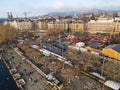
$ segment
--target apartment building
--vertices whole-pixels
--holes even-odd
[[[84,33],[85,31],[85,24],[82,22],[74,22],[70,24],[70,27],[73,32],[77,32]]]
[[[64,31],[62,30],[66,31],[68,27],[68,24],[65,22],[58,21],[60,22],[48,22],[48,30],[55,30]]]
[[[120,22],[115,22],[114,27],[115,27],[113,35],[114,34],[120,34]]]
[[[103,18],[105,19],[102,18],[97,20],[92,20],[87,23],[87,32],[94,34],[99,33],[108,33],[112,34],[114,32],[115,28],[114,24],[115,24],[114,20],[113,19],[109,19]]]
[[[78,17],[77,20],[75,17],[75,19],[71,17],[68,18],[64,17],[58,18],[50,17],[48,18],[41,18],[37,20],[34,22],[30,20],[24,20],[20,21],[16,20],[7,22],[9,25],[19,30],[27,30],[35,28],[42,30],[42,29],[45,30],[52,30],[67,31],[69,29],[73,32],[78,32],[82,33],[87,32],[94,34],[99,33],[117,34],[119,34],[120,32],[120,22],[116,21],[112,18],[105,18],[101,17],[96,20],[91,20],[87,22],[86,23],[81,20],[80,21]],[[35,22],[35,26],[34,24]]]
[[[33,23],[30,21],[22,20],[24,21],[20,21],[14,20],[16,21],[9,21],[8,24],[12,27],[13,27],[19,30],[27,30],[32,29]]]
[[[48,22],[46,20],[42,19],[41,19],[37,21],[38,27],[38,29],[43,30],[41,29],[47,30],[48,28]]]

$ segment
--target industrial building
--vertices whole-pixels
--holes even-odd
[[[103,49],[102,52],[104,56],[109,56],[107,57],[113,58],[119,60],[120,60],[120,44],[113,44],[115,45],[110,45]]]

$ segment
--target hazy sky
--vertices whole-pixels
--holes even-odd
[[[27,15],[29,16],[36,16],[44,14],[49,12],[56,11],[74,10],[78,10],[93,9],[119,9],[120,7],[120,0],[0,0],[0,17],[5,17],[7,16],[7,12],[13,12],[14,17],[21,16],[23,16],[23,12],[32,12]]]

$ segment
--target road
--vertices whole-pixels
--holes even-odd
[[[26,84],[24,86],[23,84],[23,89],[26,90],[51,90],[44,82],[43,84],[44,79],[38,72],[31,67],[32,66],[25,61],[27,60],[22,60],[22,58],[12,49],[9,48],[5,51],[4,56],[5,57],[8,64],[11,69],[14,68],[16,68],[24,80],[25,80]]]

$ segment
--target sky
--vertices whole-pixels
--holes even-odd
[[[7,17],[7,12],[12,12],[14,17],[20,17],[25,15],[22,13],[26,12],[28,13],[27,16],[37,16],[49,13],[49,12],[58,11],[58,12],[61,11],[78,10],[81,11],[79,10],[95,9],[113,9],[111,10],[116,9],[120,9],[120,0],[0,0],[0,17]]]

